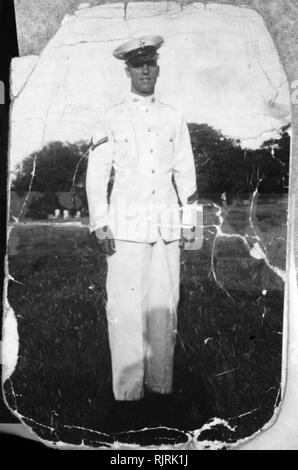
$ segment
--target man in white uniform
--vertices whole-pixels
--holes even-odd
[[[196,180],[194,161],[187,125],[180,112],[158,100],[154,95],[155,85],[159,74],[158,55],[157,51],[164,41],[160,36],[146,36],[139,39],[132,39],[114,50],[114,56],[126,63],[126,73],[131,82],[131,92],[123,101],[109,109],[105,114],[103,123],[93,137],[93,146],[90,151],[87,171],[86,186],[90,217],[90,230],[95,232],[100,248],[107,256],[108,269],[107,278],[107,313],[110,349],[112,362],[113,392],[117,402],[142,400],[145,391],[166,396],[172,393],[173,379],[173,361],[176,333],[179,290],[181,240],[189,238],[191,227],[181,227],[181,206],[195,202]],[[110,199],[107,201],[107,190],[112,166],[115,172],[114,183]]]

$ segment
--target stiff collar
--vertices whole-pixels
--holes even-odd
[[[130,92],[127,96],[125,101],[128,106],[135,107],[146,107],[151,106],[157,101],[155,95],[153,94],[149,96],[143,96]]]

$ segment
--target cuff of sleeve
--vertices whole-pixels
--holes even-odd
[[[90,220],[89,228],[90,232],[93,232],[100,228],[104,226],[108,226],[109,224],[108,216],[103,216],[93,221]]]

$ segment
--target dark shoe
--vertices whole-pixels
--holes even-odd
[[[147,392],[144,401],[146,410],[146,414],[149,418],[148,426],[153,427],[157,427],[162,426],[171,427],[172,423],[173,413],[175,414],[175,403],[174,405],[175,398],[172,393],[168,394],[163,394],[151,392]]]
[[[144,402],[146,403],[147,410],[150,409],[151,425],[169,427],[177,429],[190,430],[199,429],[209,419],[202,410],[199,409],[198,406],[191,402],[188,397],[182,394],[168,394],[148,393],[145,398]]]
[[[142,400],[134,401],[120,401],[114,400],[110,410],[109,416],[106,428],[109,432],[116,433],[121,433],[135,430],[140,429],[145,426],[142,426]]]

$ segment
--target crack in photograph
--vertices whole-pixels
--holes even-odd
[[[134,448],[228,449],[255,434],[277,418],[283,394],[283,347],[291,114],[288,82],[272,39],[261,16],[252,9],[227,5],[173,2],[90,2],[36,0],[29,2],[15,1],[20,56],[12,60],[9,163],[10,167],[6,313],[4,327],[10,341],[4,343],[3,386],[7,405],[24,424],[47,444],[113,449],[115,445]]]

